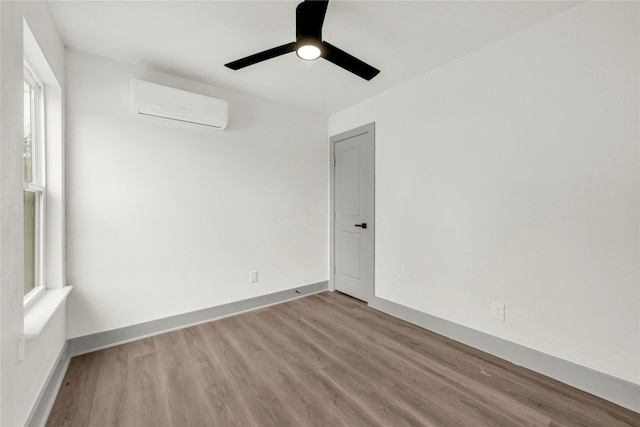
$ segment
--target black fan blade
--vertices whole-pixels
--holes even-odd
[[[322,56],[327,60],[338,66],[343,68],[361,77],[366,80],[370,80],[377,75],[380,71],[351,55],[323,40]]]
[[[258,53],[249,56],[229,63],[224,65],[230,69],[237,70],[260,62],[280,56],[284,54],[292,52],[296,50],[296,42],[286,44]]]
[[[323,25],[329,0],[306,0],[299,4],[296,9],[296,34],[298,42],[301,38],[310,37],[321,39]]]

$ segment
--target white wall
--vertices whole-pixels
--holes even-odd
[[[75,287],[69,301],[69,338],[117,328],[327,280],[328,175],[326,169],[327,118],[243,96],[157,72],[142,69],[76,51],[67,51],[67,118],[68,282]],[[129,106],[129,79],[137,78],[226,99],[230,102],[230,124],[224,132],[135,116]],[[259,270],[259,283],[249,284],[249,270]]]
[[[0,2],[0,112],[0,200],[1,204],[0,219],[2,234],[0,256],[0,426],[18,426],[24,424],[65,342],[65,307],[60,308],[38,338],[27,342],[25,361],[18,361],[18,341],[23,331],[23,284],[22,145],[23,55],[23,16],[27,21],[59,84],[64,88],[64,48],[50,15],[47,5],[42,2]],[[64,275],[59,268],[58,273]]]
[[[577,6],[555,17],[335,115],[329,117],[330,136],[369,122],[376,121],[376,296],[384,298],[635,383],[640,383],[639,174],[638,118],[639,114],[639,59],[638,4],[634,2],[592,2]],[[491,301],[506,303],[506,323],[490,319]]]

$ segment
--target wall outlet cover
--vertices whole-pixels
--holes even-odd
[[[505,321],[505,304],[503,304],[499,302],[493,302],[491,308],[491,313],[492,317],[498,320]]]

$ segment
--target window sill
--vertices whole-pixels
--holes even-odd
[[[24,302],[23,307],[25,313],[31,306],[35,301],[37,301],[46,289],[46,287],[41,285],[42,286],[38,286],[30,292],[25,296],[23,302]]]
[[[66,286],[61,288],[49,289],[42,292],[37,299],[31,302],[25,312],[24,319],[24,325],[23,340],[29,340],[37,337],[57,310],[66,300],[68,295],[72,289],[72,286]]]

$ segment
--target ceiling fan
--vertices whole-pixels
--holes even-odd
[[[381,71],[362,61],[327,42],[322,40],[322,28],[329,0],[305,0],[296,7],[296,41],[254,54],[238,60],[225,64],[228,68],[236,70],[295,51],[300,58],[306,60],[314,60],[321,57],[369,81]]]

